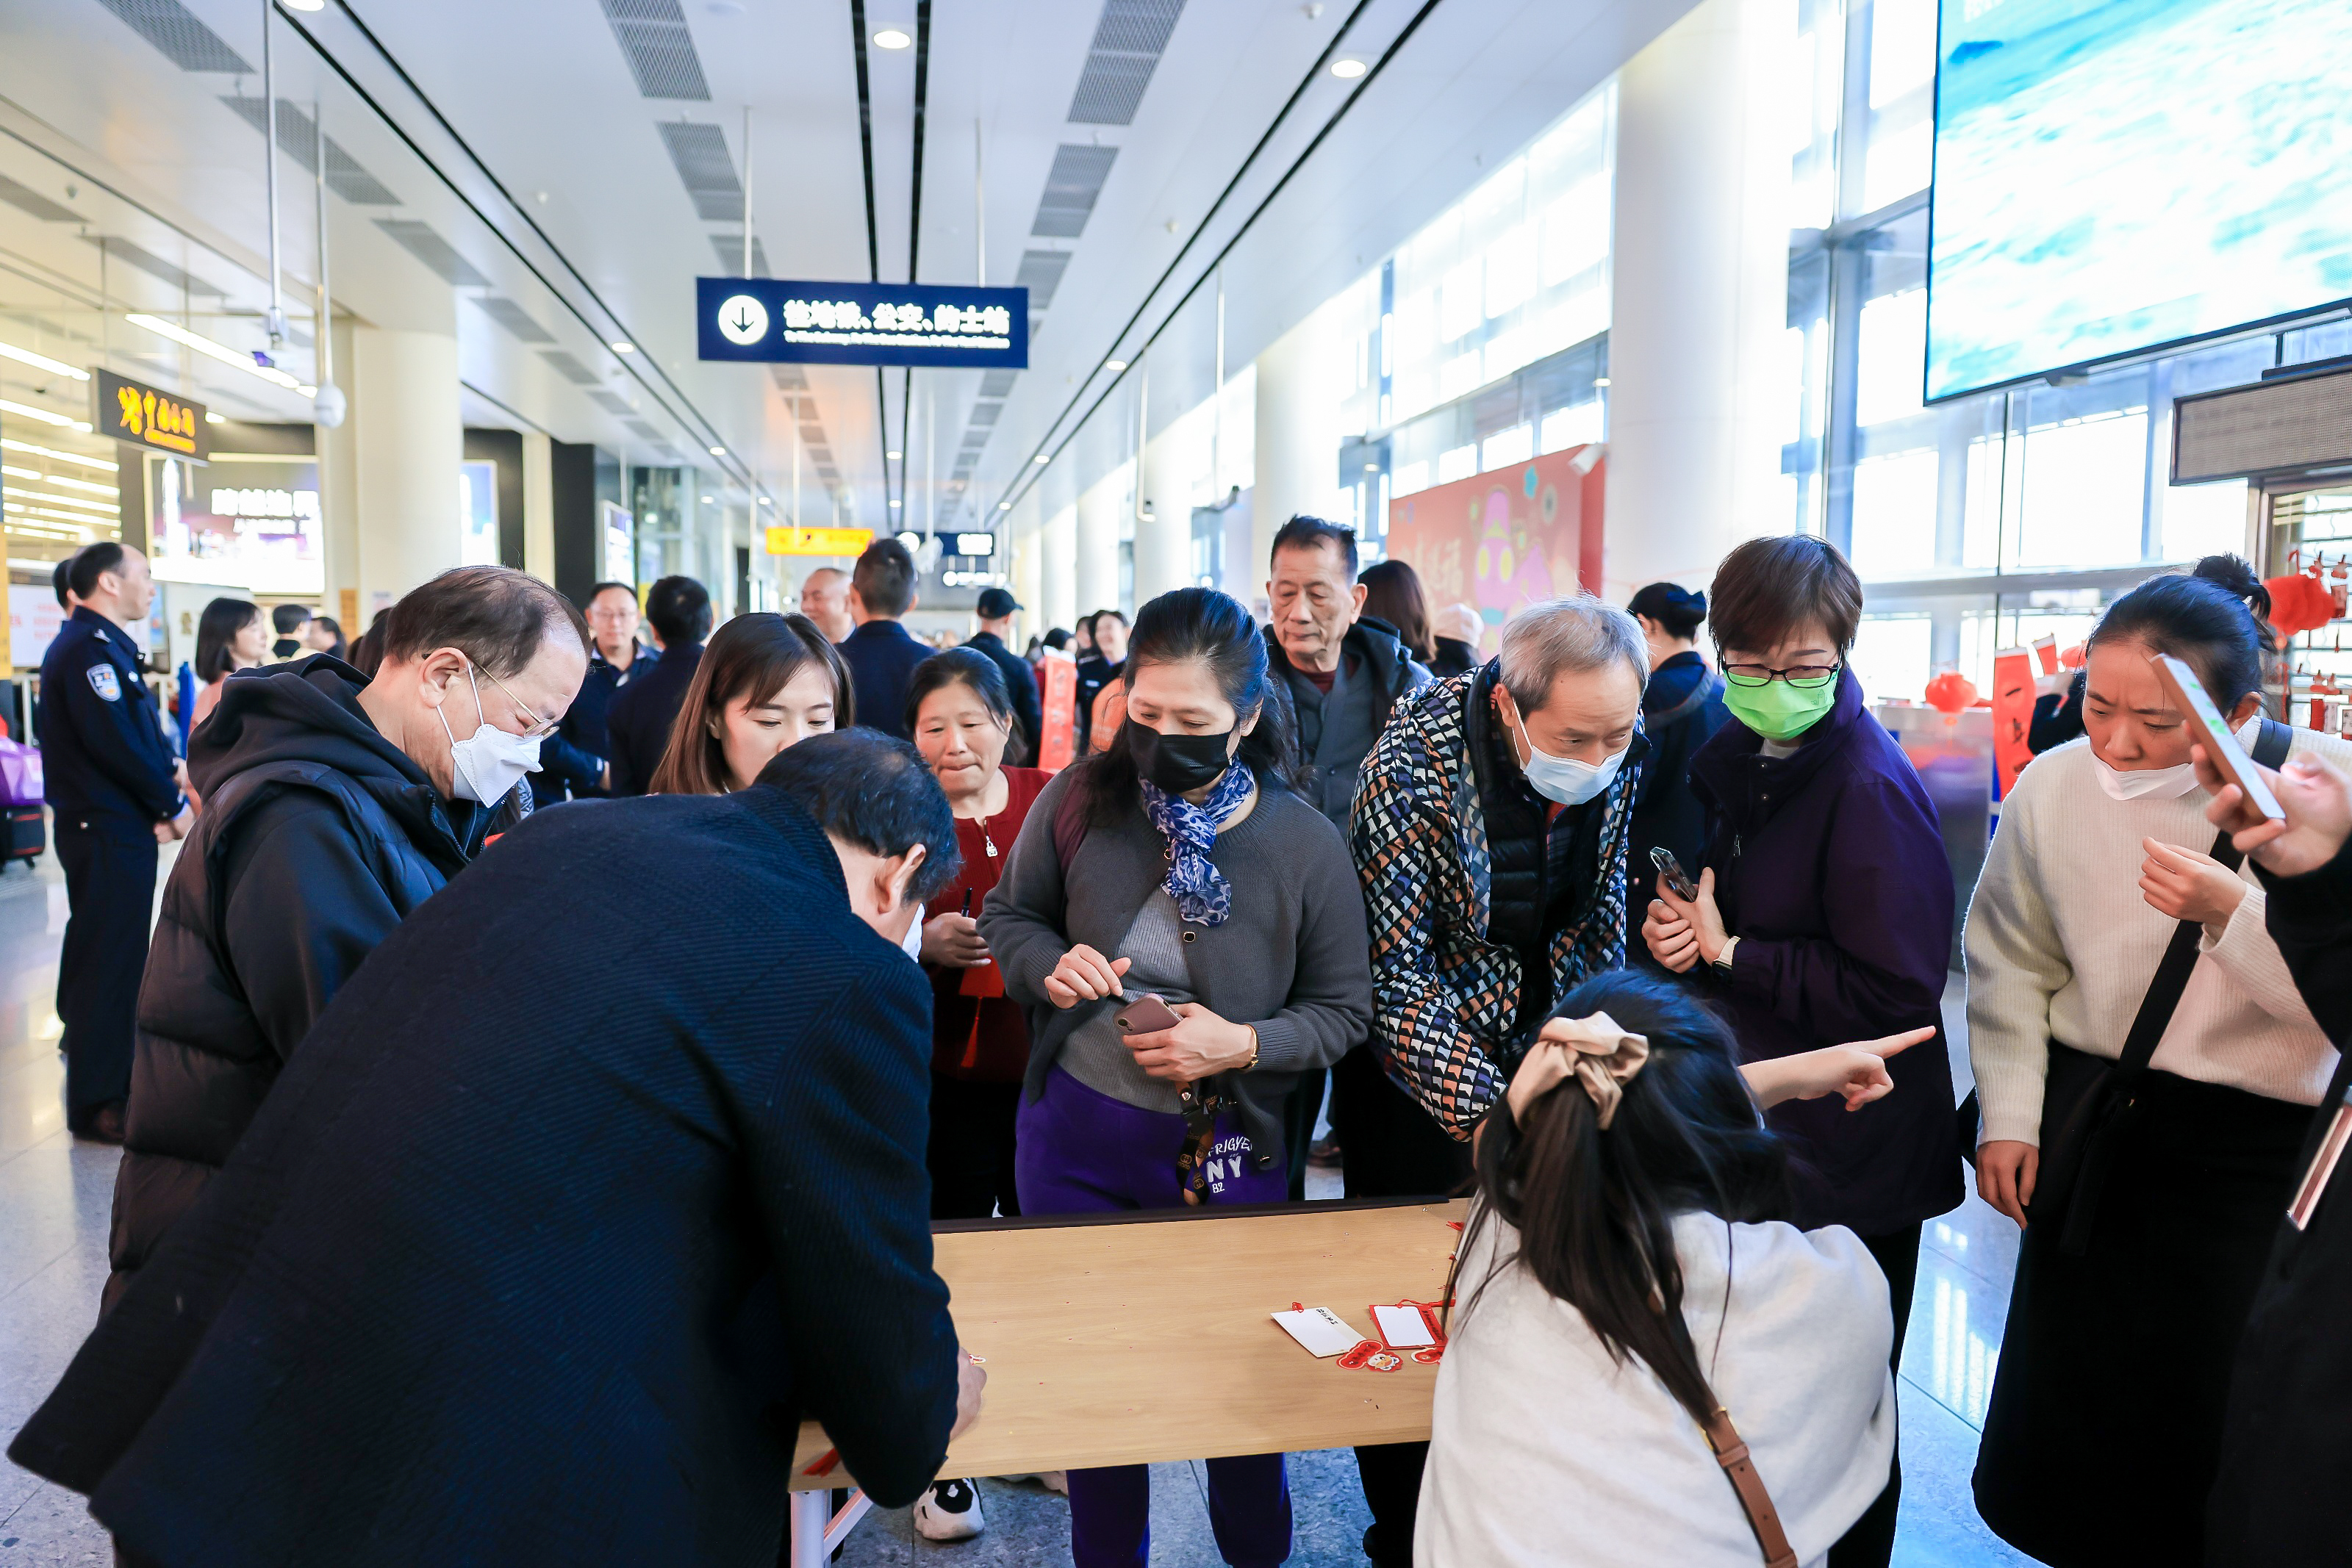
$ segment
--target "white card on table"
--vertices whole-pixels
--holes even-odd
[[[1354,1347],[1363,1338],[1328,1309],[1319,1307],[1271,1313],[1274,1321],[1316,1357],[1338,1355]]]
[[[1379,1333],[1389,1347],[1398,1349],[1429,1346],[1436,1343],[1418,1308],[1407,1306],[1384,1305],[1371,1308]]]

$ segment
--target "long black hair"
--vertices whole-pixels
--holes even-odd
[[[236,636],[261,617],[260,606],[251,601],[223,596],[209,601],[199,617],[194,670],[198,680],[206,685],[225,677],[237,667],[234,661],[233,646]]]
[[[2171,572],[2145,580],[2111,604],[2086,642],[2086,652],[2105,643],[2129,639],[2184,660],[2194,667],[2224,716],[2263,685],[2264,652],[2276,643],[2268,622],[2270,595],[2247,561],[2232,554],[2203,557],[2188,576]]]
[[[1132,624],[1125,666],[1129,682],[1142,666],[1197,660],[1206,664],[1220,692],[1242,723],[1256,713],[1258,722],[1240,741],[1235,762],[1248,768],[1260,785],[1296,786],[1296,751],[1286,706],[1274,697],[1265,641],[1246,608],[1233,597],[1212,588],[1188,587],[1165,593],[1142,605]],[[1091,822],[1109,826],[1138,808],[1139,776],[1122,733],[1108,748],[1085,762],[1083,783]]]
[[[1518,1231],[1518,1249],[1475,1284],[1460,1309],[1466,1317],[1496,1272],[1523,1265],[1549,1293],[1575,1307],[1615,1360],[1638,1357],[1701,1425],[1717,1408],[1681,1316],[1684,1280],[1671,1227],[1676,1216],[1700,1209],[1734,1223],[1784,1218],[1792,1202],[1788,1155],[1761,1118],[1736,1064],[1737,1049],[1727,1026],[1704,1005],[1669,982],[1616,969],[1572,989],[1551,1016],[1579,1019],[1600,1011],[1650,1042],[1647,1061],[1625,1085],[1612,1124],[1602,1132],[1592,1099],[1572,1081],[1530,1105],[1516,1134],[1490,1128],[1478,1150],[1477,1195],[1456,1258],[1468,1257],[1481,1229],[1498,1217]],[[1461,1284],[1458,1261],[1449,1300]]]

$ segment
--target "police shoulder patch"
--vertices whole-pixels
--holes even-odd
[[[122,695],[117,671],[111,664],[102,662],[90,665],[86,673],[92,688],[101,699],[110,703],[120,701]]]

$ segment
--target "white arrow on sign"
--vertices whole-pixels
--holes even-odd
[[[752,296],[739,294],[725,300],[718,309],[718,325],[723,336],[737,345],[747,346],[753,344],[766,334],[769,327],[769,315],[762,302]]]

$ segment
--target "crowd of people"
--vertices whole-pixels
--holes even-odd
[[[1349,1198],[1468,1196],[1428,1441],[1357,1449],[1374,1564],[1889,1563],[1902,1493],[1895,1390],[1925,1222],[1961,1203],[1964,1169],[2024,1241],[1974,1485],[1992,1530],[2052,1565],[2328,1561],[2342,1536],[2339,1303],[2352,1226],[2326,1187],[2352,1113],[2342,1057],[2352,745],[2263,718],[2267,600],[2234,557],[2146,581],[2108,607],[2063,705],[2080,726],[2020,775],[1965,917],[1971,1099],[1958,1110],[1943,1020],[1957,900],[1935,805],[1851,667],[1864,592],[1836,549],[1801,535],[1740,544],[1701,591],[1653,583],[1621,609],[1590,596],[1436,613],[1409,563],[1361,564],[1352,530],[1298,516],[1274,536],[1264,611],[1191,587],[1013,644],[1020,603],[990,588],[965,643],[942,651],[908,631],[919,574],[895,538],[803,582],[797,613],[714,616],[698,582],[596,583],[579,605],[510,569],[459,568],[406,594],[348,653],[334,625],[224,599],[204,613],[185,764],[165,742],[139,646],[152,588],[138,551],[93,545],[60,578],[74,609],[44,668],[41,734],[71,902],[59,988],[75,1131],[124,1144],[100,1322],[10,1456],[89,1498],[124,1562],[768,1562],[777,1551],[795,1416],[821,1421],[858,1484],[942,1541],[985,1528],[972,1477],[941,1475],[950,1437],[982,1415],[985,1372],[960,1349],[929,1222],[1296,1203],[1324,1125]],[[1293,1547],[1284,1455],[1209,1458],[1209,1516],[1227,1563],[1279,1563]],[[1150,1552],[1147,1471],[1118,1465],[1060,1472],[1079,1568],[1142,1563]],[[2216,768],[2151,670],[2155,653],[2187,661],[2284,804],[2261,818]],[[1076,663],[1070,767],[1043,772],[1044,650]],[[151,943],[158,846],[183,836]]]

